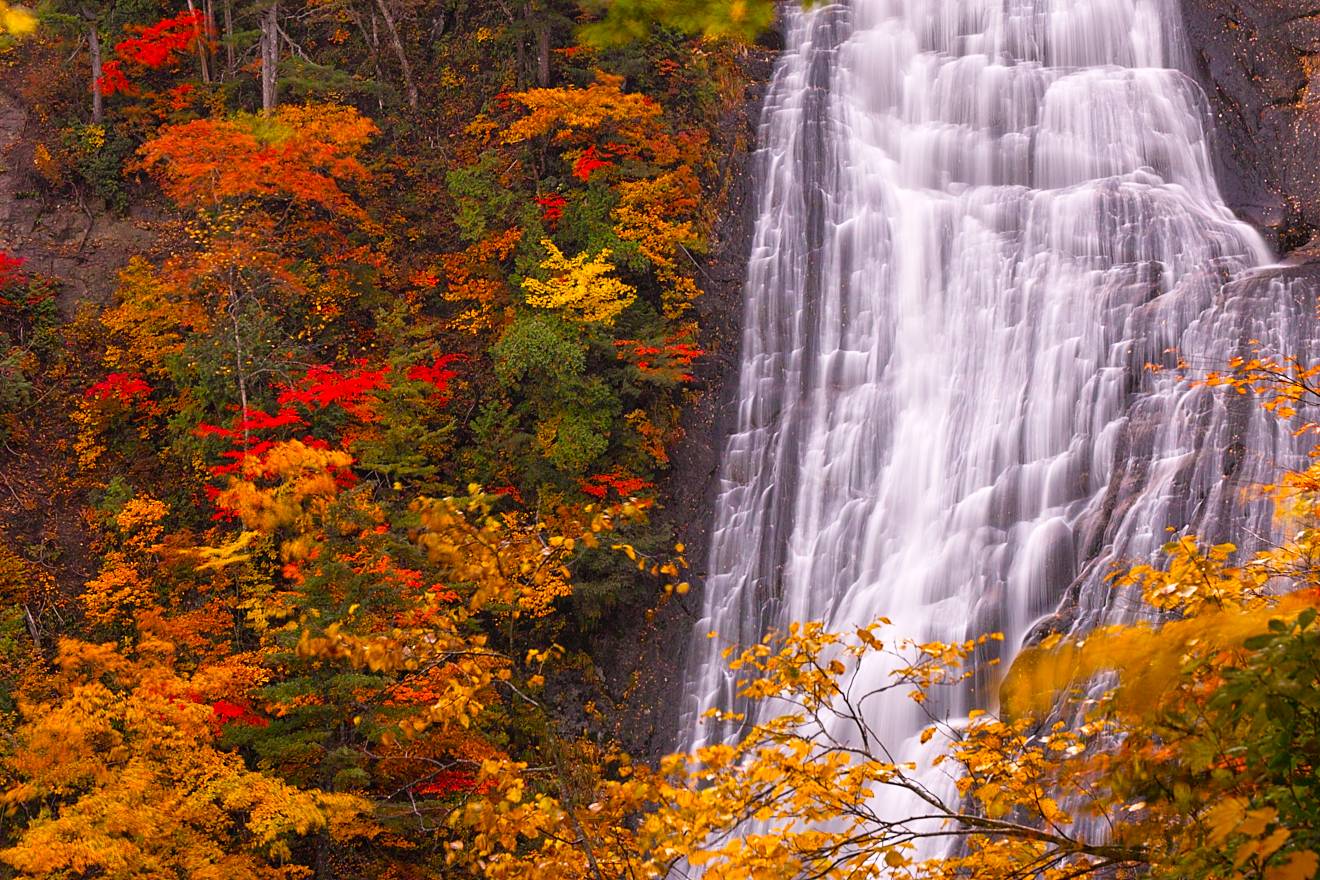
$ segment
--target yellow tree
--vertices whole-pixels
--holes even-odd
[[[615,169],[624,178],[616,183],[618,206],[613,210],[614,234],[623,242],[635,243],[661,285],[664,315],[671,320],[681,317],[699,293],[695,279],[696,264],[690,250],[703,248],[706,228],[701,183],[693,168],[702,162],[705,136],[691,132],[671,133],[669,121],[660,105],[643,95],[623,91],[623,78],[598,72],[596,81],[585,88],[536,89],[510,94],[507,100],[521,107],[525,113],[500,133],[503,144],[518,144],[545,137],[573,167],[573,176],[585,183],[593,179],[595,170]]]
[[[37,27],[37,18],[29,11],[22,7],[0,2],[0,34],[23,36],[33,34]]]
[[[604,133],[615,139],[626,139],[641,145],[654,139],[657,133],[655,122],[663,113],[661,106],[642,94],[623,92],[624,77],[598,72],[595,82],[584,88],[535,89],[511,94],[507,99],[524,107],[526,114],[502,132],[501,139],[505,144],[521,143],[537,137],[553,136],[555,143],[569,147],[582,147]]]
[[[734,741],[667,758],[656,773],[610,753],[591,753],[571,786],[535,779],[522,764],[492,761],[483,766],[484,797],[472,797],[449,818],[456,837],[449,858],[497,878],[681,877],[687,865],[716,880],[895,877],[1063,877],[1134,868],[1146,861],[1140,848],[1078,837],[1058,799],[1081,792],[1085,779],[1052,773],[1060,755],[1082,754],[1095,730],[1077,732],[1024,720],[1010,723],[975,712],[970,724],[935,723],[924,737],[931,749],[926,766],[895,762],[861,709],[874,692],[858,692],[854,676],[859,662],[878,653],[899,663],[889,688],[906,689],[917,701],[968,678],[968,658],[990,638],[951,645],[887,641],[884,621],[847,634],[831,633],[819,624],[798,625],[732,656],[731,666],[743,674],[742,695],[753,702],[768,701],[782,711],[770,721],[754,725]],[[972,855],[954,860],[917,861],[914,844],[931,836],[968,840]],[[887,792],[900,792],[920,808],[899,818],[883,814],[876,800]],[[934,766],[958,778],[957,794],[943,797],[923,781]]]
[[[152,576],[161,548],[160,541],[164,532],[162,522],[168,514],[168,507],[159,500],[146,496],[131,498],[116,515],[114,522],[118,540],[103,555],[99,574],[85,585],[81,599],[89,623],[98,626],[121,624],[131,627],[138,613],[156,605],[158,584]]]
[[[387,632],[343,623],[304,629],[297,650],[308,659],[336,661],[396,679],[398,692],[411,695],[409,710],[380,739],[386,748],[483,736],[491,743],[479,759],[444,760],[442,773],[452,780],[457,767],[462,781],[448,798],[412,805],[441,828],[449,863],[476,876],[529,878],[622,876],[616,872],[597,873],[615,850],[626,859],[637,850],[621,843],[632,836],[620,819],[636,817],[648,787],[611,787],[602,782],[601,769],[608,764],[626,775],[629,759],[607,749],[560,737],[540,700],[547,670],[565,654],[558,645],[533,642],[516,654],[511,630],[516,620],[540,620],[571,588],[571,565],[582,552],[598,547],[619,524],[644,517],[645,505],[628,502],[610,507],[562,508],[544,516],[497,512],[498,499],[473,486],[465,498],[421,499],[412,506],[419,527],[415,537],[444,579],[445,588],[423,591]],[[503,746],[510,717],[524,717],[544,733],[529,748],[535,760],[511,756]],[[527,839],[552,847],[554,852],[529,861],[520,854]],[[598,802],[603,787],[628,806],[604,810]],[[433,789],[434,769],[417,780],[423,790]],[[573,834],[574,822],[585,830]]]
[[[241,758],[214,745],[219,728],[214,707],[206,700],[215,682],[177,670],[174,645],[145,630],[132,648],[61,640],[48,677],[32,685],[20,704],[23,721],[5,763],[9,784],[1,798],[19,821],[12,845],[0,852],[0,858],[23,877],[100,876],[110,878],[289,878],[306,875],[299,868],[287,865],[299,840],[315,833],[345,838],[370,832],[365,803],[353,797],[301,790],[246,768]]]
[[[568,259],[552,241],[547,239],[541,243],[549,255],[540,265],[548,276],[546,281],[528,277],[523,283],[527,303],[533,307],[560,311],[570,320],[587,324],[612,325],[619,314],[635,301],[636,289],[612,276],[616,268],[609,262],[610,250],[604,250],[593,257],[585,253]]]

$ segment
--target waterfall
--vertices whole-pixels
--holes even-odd
[[[1266,244],[1224,206],[1214,178],[1203,92],[1180,67],[1186,54],[1177,6],[1162,0],[857,0],[784,11],[787,44],[770,86],[761,124],[759,219],[749,264],[737,418],[725,450],[700,621],[689,652],[683,719],[687,748],[719,740],[734,732],[700,717],[708,708],[739,705],[720,650],[796,620],[822,619],[841,630],[887,615],[897,635],[947,641],[1003,631],[1005,660],[1039,627],[1085,627],[1139,613],[1105,578],[1116,562],[1156,559],[1172,528],[1251,547],[1271,530],[1270,506],[1243,490],[1304,459],[1296,441],[1247,399],[1233,401],[1146,366],[1181,359],[1209,370],[1254,345],[1299,354],[1311,343],[1313,304],[1283,273],[1270,275]],[[899,756],[911,751],[924,719],[902,694],[872,705],[873,724]],[[954,697],[941,711],[962,713],[985,692]]]

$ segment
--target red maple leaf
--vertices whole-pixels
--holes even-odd
[[[0,250],[0,289],[22,283],[25,279],[25,275],[20,269],[26,262],[25,258],[12,256]]]
[[[122,403],[130,403],[137,399],[150,395],[152,388],[137,374],[115,372],[109,374],[106,378],[88,388],[84,393],[85,397],[92,400],[116,400]]]
[[[556,194],[535,197],[533,201],[543,208],[542,217],[543,221],[553,224],[558,222],[562,218],[567,201],[562,195]]]
[[[592,175],[596,171],[613,165],[608,155],[599,152],[595,146],[591,146],[580,156],[574,164],[573,172],[574,176],[585,182],[589,181]]]

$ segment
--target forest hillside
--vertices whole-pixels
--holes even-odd
[[[1109,580],[1144,611],[1133,620],[1081,634],[1064,611],[1004,671],[996,631],[932,642],[881,619],[845,629],[806,619],[723,651],[735,697],[705,719],[728,735],[695,744],[680,728],[684,655],[698,619],[721,451],[735,417],[746,266],[752,251],[759,113],[782,42],[773,3],[636,0],[49,0],[0,6],[0,814],[0,878],[545,878],[1071,878],[1083,876],[1305,880],[1320,870],[1320,692],[1316,688],[1320,466],[1299,467],[1254,492],[1279,510],[1278,538],[1252,550],[1178,533],[1158,562],[1134,560]],[[1317,215],[1292,177],[1297,150],[1260,151],[1266,134],[1244,127],[1217,154],[1236,210],[1301,256]],[[1306,353],[1259,351],[1203,368],[1158,364],[1207,395],[1240,398],[1304,436],[1320,380]],[[923,714],[921,765],[896,758],[866,700],[892,690]],[[1220,111],[1256,94],[1231,64],[1237,31],[1213,45]],[[885,686],[857,691],[857,672],[885,667]],[[972,689],[982,710],[940,696]],[[1309,150],[1306,128],[1278,123]],[[1310,76],[1314,54],[1287,62]]]

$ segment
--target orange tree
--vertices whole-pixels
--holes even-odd
[[[344,451],[296,439],[275,439],[246,449],[221,473],[213,503],[235,526],[211,529],[208,544],[168,531],[173,512],[160,500],[139,495],[124,502],[115,517],[115,542],[82,598],[89,634],[106,641],[65,639],[50,661],[31,664],[18,689],[20,723],[5,756],[5,799],[14,818],[0,859],[27,876],[345,876],[375,873],[422,877],[444,854],[435,833],[457,804],[495,790],[488,771],[563,754],[540,698],[547,670],[565,657],[548,622],[558,601],[571,593],[577,561],[621,524],[644,516],[646,504],[633,502],[534,513],[474,486],[465,497],[419,498],[402,506],[380,503],[370,483],[348,479],[355,460]]]
[[[358,202],[373,181],[360,157],[376,127],[351,108],[333,105],[286,106],[269,118],[244,115],[200,120],[164,127],[139,150],[139,166],[153,176],[186,217],[182,231],[192,242],[157,267],[137,259],[123,272],[116,305],[101,317],[112,336],[107,358],[113,368],[169,381],[158,396],[178,427],[190,427],[176,415],[188,411],[192,421],[221,421],[230,407],[243,414],[272,405],[277,385],[294,380],[300,364],[318,363],[317,347],[353,353],[358,340],[367,345],[373,310],[384,301],[378,282],[384,258],[378,248],[381,232]]]

